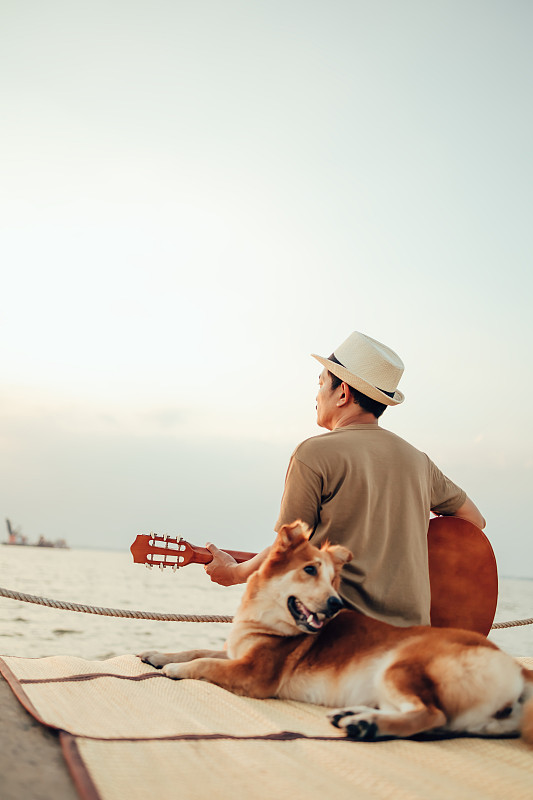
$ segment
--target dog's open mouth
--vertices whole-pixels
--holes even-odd
[[[326,614],[311,612],[304,604],[292,595],[288,600],[288,608],[295,621],[300,627],[304,627],[311,632],[316,632],[322,628],[326,620]]]

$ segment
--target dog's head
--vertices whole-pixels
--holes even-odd
[[[352,558],[351,552],[344,546],[325,544],[319,549],[308,542],[311,531],[301,520],[281,527],[268,558],[256,573],[251,587],[251,597],[261,601],[263,621],[284,635],[294,635],[298,633],[316,633],[344,606],[338,592],[341,567]]]

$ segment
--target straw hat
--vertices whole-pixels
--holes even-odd
[[[359,332],[353,332],[332,354],[339,363],[317,355],[312,354],[326,369],[346,383],[366,396],[387,405],[396,405],[402,403],[404,399],[404,394],[396,389],[404,369],[404,364],[396,353],[383,344]]]

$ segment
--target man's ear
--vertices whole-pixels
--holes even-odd
[[[352,397],[349,385],[343,381],[340,386],[342,393],[337,402],[337,406],[341,407],[351,402]]]
[[[284,550],[288,549],[309,539],[312,532],[310,527],[300,520],[299,520],[287,525],[283,525],[279,530],[275,544],[276,549]]]

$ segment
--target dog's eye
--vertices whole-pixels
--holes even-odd
[[[312,565],[308,565],[303,568],[306,573],[310,575],[317,575],[317,568]]]

